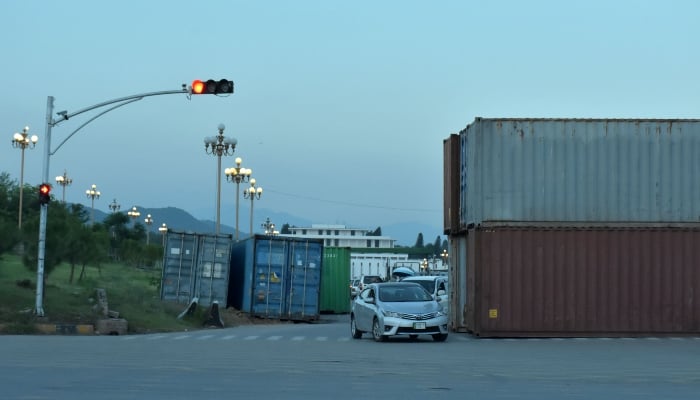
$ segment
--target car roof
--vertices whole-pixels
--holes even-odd
[[[411,282],[399,281],[397,282],[389,282],[375,283],[371,284],[371,285],[379,287],[388,287],[392,286],[396,287],[407,286],[417,286],[422,287],[420,284]]]
[[[441,279],[445,279],[445,277],[441,276],[410,276],[402,279],[402,283],[403,282],[411,280],[430,280]]]

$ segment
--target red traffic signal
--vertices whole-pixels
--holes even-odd
[[[210,79],[205,81],[199,80],[194,80],[192,83],[190,92],[193,94],[229,94],[233,93],[234,87],[233,82],[225,79],[217,80]]]
[[[39,198],[40,204],[48,204],[50,200],[51,185],[50,185],[46,183],[42,183],[39,187]]]

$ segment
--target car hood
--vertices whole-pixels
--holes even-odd
[[[384,310],[402,313],[427,313],[434,312],[442,310],[442,306],[438,302],[434,301],[425,301],[421,302],[385,302],[381,303],[381,306]]]

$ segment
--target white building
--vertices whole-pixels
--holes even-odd
[[[387,236],[367,236],[371,231],[366,229],[354,228],[349,228],[344,225],[335,225],[314,224],[310,227],[290,227],[291,236],[302,236],[306,238],[323,239],[324,246],[333,247],[372,248],[394,248],[396,240],[392,239]]]

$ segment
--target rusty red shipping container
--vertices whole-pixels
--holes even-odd
[[[444,221],[443,219],[444,234],[458,233],[460,225],[460,218],[459,214],[460,206],[460,149],[461,143],[459,134],[451,134],[448,138],[443,141],[444,183],[444,191],[443,195],[444,203],[443,207]]]
[[[555,223],[538,226],[510,223],[484,224],[452,239],[453,287],[459,285],[452,294],[452,324],[454,330],[471,332],[482,337],[595,337],[687,335],[700,334],[700,298],[695,297],[700,291],[700,224],[677,224],[672,226],[619,224],[615,225],[562,226]]]

